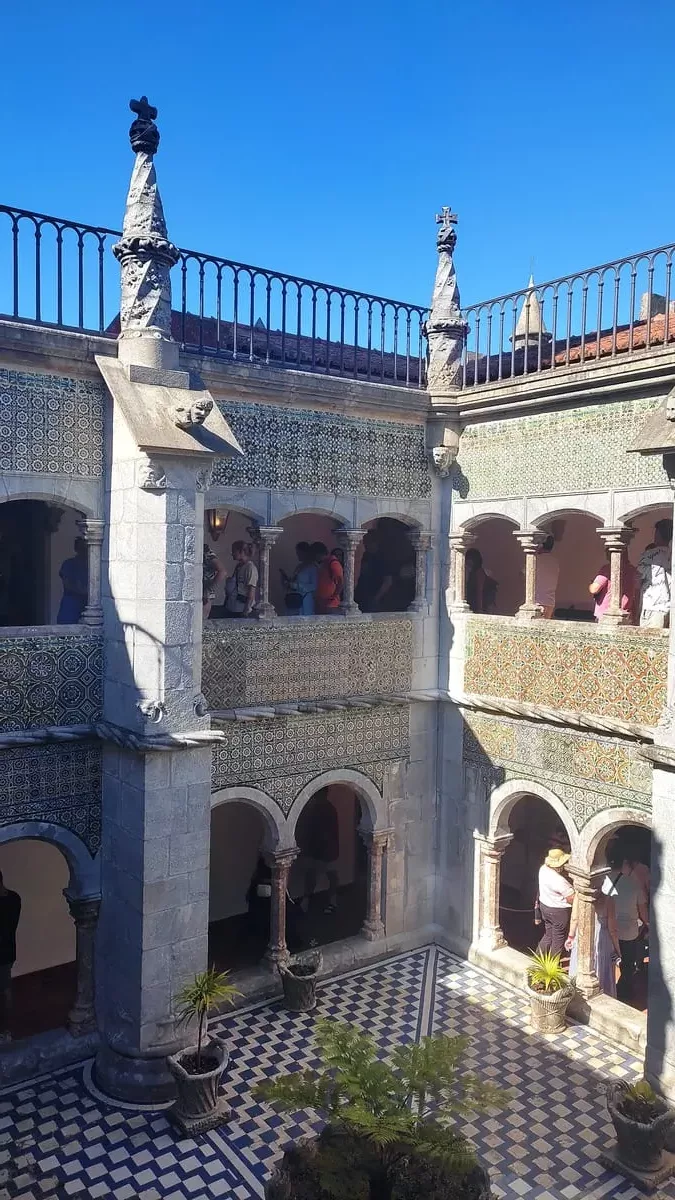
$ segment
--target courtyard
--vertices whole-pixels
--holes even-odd
[[[546,1037],[530,1030],[525,996],[446,951],[431,947],[399,955],[323,983],[314,1014],[290,1014],[277,1002],[266,1002],[238,1011],[212,1024],[230,1046],[230,1063],[225,1075],[225,1092],[233,1109],[230,1123],[195,1140],[178,1140],[164,1113],[106,1101],[92,1082],[90,1062],[0,1092],[0,1200],[52,1200],[79,1197],[95,1200],[197,1200],[206,1195],[244,1200],[263,1196],[264,1182],[288,1141],[313,1132],[320,1123],[310,1111],[284,1118],[251,1098],[256,1082],[282,1071],[314,1064],[312,1028],[318,1016],[352,1023],[374,1036],[384,1055],[396,1044],[439,1032],[465,1034],[472,1039],[464,1066],[512,1091],[512,1101],[504,1112],[465,1121],[462,1127],[490,1171],[494,1196],[517,1200],[528,1196],[535,1200],[631,1200],[639,1194],[629,1182],[605,1169],[599,1156],[611,1143],[612,1131],[604,1103],[603,1083],[612,1078],[629,1078],[642,1073],[637,1059],[584,1026],[570,1025],[564,1035]],[[675,1198],[675,1183],[669,1183],[659,1195]]]

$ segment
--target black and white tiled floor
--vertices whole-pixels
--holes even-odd
[[[612,1139],[601,1087],[608,1076],[625,1077],[639,1073],[638,1061],[584,1027],[571,1026],[564,1035],[546,1038],[529,1030],[527,1002],[522,995],[447,952],[433,948],[402,955],[323,984],[315,1014],[290,1015],[277,1003],[254,1006],[217,1022],[231,1049],[225,1087],[234,1114],[229,1124],[196,1140],[177,1140],[164,1114],[124,1110],[104,1101],[91,1085],[90,1069],[78,1067],[0,1093],[0,1200],[200,1200],[200,1196],[243,1200],[263,1196],[263,1181],[287,1141],[318,1128],[312,1112],[282,1117],[251,1099],[251,1086],[266,1076],[315,1061],[311,1028],[319,1015],[357,1024],[374,1036],[384,1053],[397,1044],[433,1032],[464,1033],[472,1038],[466,1065],[512,1091],[513,1099],[505,1111],[464,1121],[464,1127],[490,1171],[495,1196],[511,1200],[634,1200],[639,1195],[629,1182],[603,1168],[598,1156]],[[675,1183],[664,1185],[659,1195],[675,1200]]]

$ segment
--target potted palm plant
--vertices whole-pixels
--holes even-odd
[[[560,955],[554,955],[549,951],[534,951],[526,971],[526,985],[530,1003],[531,1021],[534,1028],[540,1032],[549,1033],[559,1032],[565,1029],[567,1008],[575,992],[574,985],[561,966]]]
[[[321,1064],[318,1070],[305,1069],[278,1076],[259,1085],[255,1095],[283,1113],[312,1108],[326,1118],[327,1124],[317,1138],[301,1141],[288,1148],[280,1165],[266,1185],[265,1200],[414,1200],[422,1195],[427,1200],[489,1200],[490,1180],[467,1139],[454,1126],[454,1115],[504,1107],[508,1094],[470,1074],[460,1074],[458,1067],[469,1040],[463,1037],[435,1036],[397,1047],[386,1062],[373,1039],[347,1024],[323,1020],[316,1023],[316,1038]]]
[[[639,1172],[657,1172],[662,1164],[666,1140],[675,1121],[675,1110],[670,1109],[662,1098],[658,1096],[645,1079],[632,1084],[623,1081],[613,1082],[607,1086],[607,1107],[616,1133],[618,1158],[627,1166]]]
[[[219,973],[213,968],[196,975],[177,996],[179,1024],[197,1024],[197,1041],[168,1058],[168,1067],[176,1083],[178,1099],[167,1114],[172,1122],[184,1133],[189,1135],[212,1128],[223,1122],[229,1114],[228,1106],[219,1094],[220,1083],[228,1061],[228,1051],[223,1041],[215,1036],[208,1037],[208,1016],[215,1009],[231,1003],[240,993],[227,980],[228,973]]]

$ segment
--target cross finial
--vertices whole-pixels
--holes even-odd
[[[156,152],[159,142],[159,132],[154,122],[158,112],[157,108],[148,102],[147,96],[143,95],[140,100],[130,100],[129,107],[136,117],[131,126],[129,133],[131,145],[135,153],[144,153],[152,157]]]
[[[141,120],[148,121],[154,121],[158,114],[158,110],[148,102],[147,96],[144,95],[138,100],[131,99],[129,103],[130,110],[136,114]]]
[[[436,214],[436,223],[442,225],[445,230],[451,225],[456,225],[458,221],[458,216],[447,206],[443,206],[440,214]]]

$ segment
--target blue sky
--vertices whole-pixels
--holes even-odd
[[[675,7],[671,0],[653,0],[647,8],[625,0],[569,0],[547,4],[513,0],[454,3],[440,0],[278,0],[234,5],[226,0],[150,3],[28,0],[3,11],[3,68],[0,77],[3,135],[0,198],[6,203],[114,227],[120,225],[131,163],[128,99],[145,91],[158,108],[162,140],[157,165],[171,237],[181,245],[409,301],[428,302],[435,266],[433,213],[445,202],[461,214],[457,258],[463,300],[468,303],[524,285],[532,263],[538,281],[675,239],[672,90]]]

